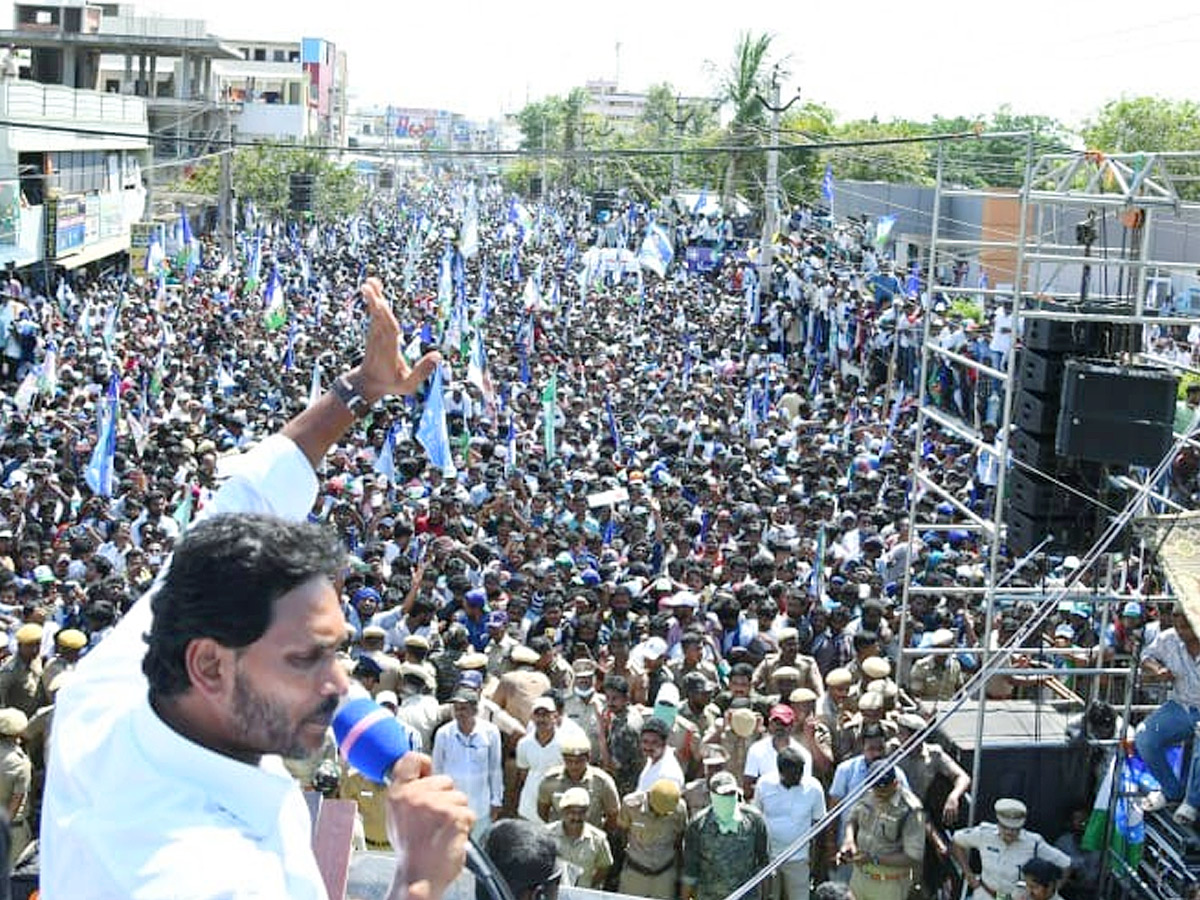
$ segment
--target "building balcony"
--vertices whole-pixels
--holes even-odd
[[[0,80],[0,119],[16,124],[7,129],[6,138],[9,148],[18,152],[97,148],[120,149],[145,149],[148,145],[147,102],[142,98],[15,80]]]

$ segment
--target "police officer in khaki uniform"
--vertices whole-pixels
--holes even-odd
[[[21,710],[27,717],[34,715],[41,706],[49,705],[42,679],[42,664],[40,654],[43,631],[42,626],[35,623],[26,623],[16,631],[17,652],[0,665],[0,707],[14,707]]]
[[[928,655],[915,662],[909,675],[908,691],[916,700],[937,701],[951,700],[964,683],[965,680],[960,661],[952,654],[941,652]],[[937,629],[931,636],[931,644],[934,649],[944,651],[954,645],[956,635],[949,629]]]
[[[378,690],[398,691],[400,679],[399,669],[401,664],[399,659],[385,651],[386,630],[377,625],[368,625],[363,628],[360,646],[360,657],[366,656],[372,659],[380,668]]]
[[[688,822],[688,815],[677,784],[667,779],[659,779],[645,792],[636,792],[625,797],[621,806],[619,823],[627,838],[624,866],[621,871],[618,890],[623,894],[662,900],[675,900],[677,887],[679,855]]]
[[[761,717],[751,706],[749,700],[742,698],[733,701],[723,717],[719,718],[704,738],[704,743],[719,745],[726,754],[726,770],[735,776],[740,782],[744,773],[746,757],[750,746],[759,738],[762,727]]]
[[[620,801],[613,778],[601,769],[589,764],[592,746],[586,738],[568,734],[560,737],[563,764],[549,767],[539,786],[537,803],[539,816],[548,823],[559,819],[559,802],[564,794],[572,788],[582,788],[590,798],[585,821],[609,833],[616,829]]]
[[[365,844],[368,849],[390,851],[391,847],[386,831],[387,801],[387,789],[367,778],[355,769],[347,767],[340,779],[338,793],[341,799],[355,801],[362,825]]]
[[[571,788],[562,795],[559,801],[561,819],[545,826],[557,846],[558,858],[567,864],[567,884],[592,889],[602,888],[608,871],[613,863],[611,849],[605,833],[585,821],[589,800],[587,793],[583,788]]]
[[[586,659],[578,659],[572,665],[575,680],[571,693],[565,698],[563,712],[565,717],[572,720],[581,727],[591,743],[592,753],[591,760],[595,765],[601,762],[600,742],[601,738],[600,718],[604,710],[603,700],[595,689],[596,667],[593,661]]]
[[[905,900],[923,861],[925,838],[924,813],[920,801],[897,781],[894,767],[888,760],[878,760],[872,765],[869,778],[879,776],[873,787],[851,810],[837,862],[854,864],[849,887],[857,900]]]
[[[0,709],[0,805],[7,813],[11,828],[11,839],[9,861],[11,865],[34,838],[30,820],[31,805],[29,801],[32,778],[32,769],[30,761],[18,741],[29,722],[24,711],[10,707]]]
[[[73,628],[59,630],[55,635],[55,645],[56,651],[54,657],[44,664],[42,676],[43,689],[48,697],[50,696],[50,686],[59,674],[74,669],[82,651],[87,645],[87,637],[83,632]]]
[[[1024,802],[1011,798],[1003,798],[996,801],[994,808],[996,823],[985,822],[970,828],[960,829],[953,834],[952,852],[964,872],[968,872],[967,883],[972,890],[971,900],[994,900],[1011,897],[1017,889],[1023,866],[1034,858],[1047,860],[1065,871],[1071,867],[1071,857],[1046,841],[1041,835],[1024,829],[1027,812]],[[968,854],[971,849],[979,850],[982,872],[976,876],[969,867]]]
[[[490,699],[524,725],[528,725],[532,715],[533,702],[548,692],[552,687],[550,679],[545,673],[535,668],[540,658],[538,653],[524,645],[518,645],[511,651],[510,660],[514,668],[501,676]]]

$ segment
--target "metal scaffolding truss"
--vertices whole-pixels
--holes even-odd
[[[942,145],[938,146],[938,166],[927,271],[930,298],[945,294],[981,296],[989,302],[1011,297],[1014,339],[1035,319],[1091,320],[1141,326],[1144,337],[1153,329],[1200,323],[1200,313],[1168,315],[1151,304],[1150,279],[1174,272],[1196,275],[1200,259],[1156,259],[1151,239],[1155,217],[1178,217],[1200,208],[1188,195],[1192,188],[1200,198],[1200,153],[1146,153],[1107,155],[1093,152],[1035,155],[1033,134],[1026,138],[1025,179],[1017,197],[1020,212],[1009,236],[949,239],[938,233],[947,197],[996,198],[998,193],[967,190],[945,184]],[[1014,564],[999,552],[1005,535],[1006,480],[1017,463],[1008,451],[1013,428],[1017,365],[1016,345],[1001,370],[938,344],[931,308],[923,316],[915,448],[911,466],[910,535],[957,529],[975,532],[986,547],[985,587],[945,586],[933,590],[912,582],[910,565],[902,588],[903,608],[898,635],[902,654],[897,678],[905,677],[915,651],[905,649],[912,630],[907,615],[910,597],[923,593],[985,595],[986,611],[981,647],[993,646],[992,625],[1002,604],[1020,596],[1040,602],[1038,618],[1049,616],[1062,597],[1083,595],[1101,604],[1103,629],[1115,615],[1112,605],[1130,599],[1119,576],[1118,538],[1131,520],[1149,513],[1182,509],[1156,487],[1174,454],[1189,438],[1177,435],[1176,445],[1160,467],[1113,476],[1111,483],[1124,489],[1122,508],[1105,507],[1097,518],[1107,524],[1088,554],[1079,553],[1084,567],[1067,583],[1068,592],[1007,587],[1015,572],[1033,558],[1038,548]],[[957,443],[1010,462],[1000,465],[994,503],[990,512],[972,508],[943,483],[944,467],[927,465],[921,450],[930,435],[950,436]],[[994,444],[983,439],[978,403],[964,399],[955,411],[938,406],[929,395],[930,376],[945,364],[999,386],[999,419]],[[956,260],[989,251],[1012,252],[1015,262],[1011,287],[967,288],[944,282]],[[1091,248],[1060,237],[1086,215],[1089,221],[1111,221],[1124,238],[1120,252],[1090,255]],[[1187,369],[1187,365],[1158,356],[1145,338],[1119,361]],[[953,525],[928,514],[919,498],[928,496],[955,509]],[[1107,289],[1108,275],[1099,289],[1088,295],[1086,278],[1092,269],[1111,271],[1118,289]],[[1071,266],[1083,269],[1083,291],[1069,291],[1060,286]],[[982,746],[986,698],[980,685],[974,746]],[[1007,649],[981,651],[982,662],[1006,667]],[[1092,588],[1080,591],[1085,570],[1091,569]],[[1090,697],[1097,697],[1099,678],[1090,683]],[[1132,679],[1127,678],[1126,708],[1132,695]],[[978,784],[980,753],[976,753],[974,778]]]
[[[1198,154],[1157,152],[1111,155],[1091,151],[1078,153],[1042,155],[1034,162],[1027,181],[1029,200],[1034,203],[1083,202],[1092,205],[1130,205],[1179,208],[1183,201],[1176,186],[1199,180],[1195,166],[1200,160]]]

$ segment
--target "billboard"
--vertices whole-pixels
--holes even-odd
[[[87,205],[85,197],[81,195],[64,195],[58,199],[55,229],[55,255],[58,256],[83,246],[87,239]]]

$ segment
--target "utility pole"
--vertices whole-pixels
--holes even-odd
[[[672,200],[679,187],[681,160],[681,150],[685,129],[695,115],[695,108],[689,109],[685,115],[681,115],[681,96],[677,94],[675,103],[676,109],[676,116],[664,115],[675,126],[677,139],[676,150],[672,162],[671,185]]]
[[[780,106],[779,70],[777,65],[773,71],[771,86],[772,96],[770,104],[760,95],[756,95],[760,104],[771,113],[770,146],[768,151],[764,219],[758,268],[759,274],[759,291],[764,295],[770,295],[772,284],[772,240],[778,228],[779,197],[778,182],[778,152],[780,116],[800,98],[799,90],[785,105]]]
[[[224,146],[220,158],[219,178],[220,177],[218,210],[220,229],[220,243],[223,254],[229,259],[231,266],[234,261],[234,237],[235,229],[233,203],[233,146],[229,102],[222,97],[223,137]]]

